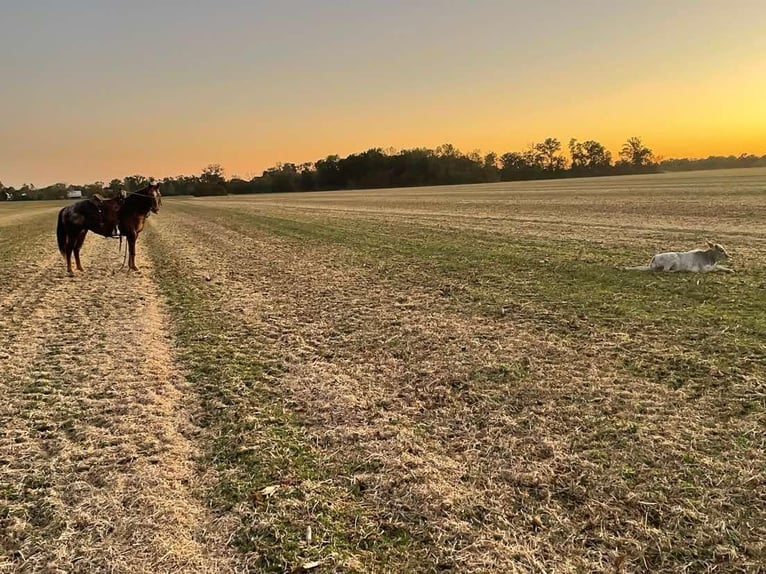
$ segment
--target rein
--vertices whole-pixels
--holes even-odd
[[[125,196],[138,195],[145,197],[152,197],[148,195],[147,194],[138,192],[137,192],[125,192]]]

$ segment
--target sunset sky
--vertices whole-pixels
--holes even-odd
[[[301,162],[378,147],[434,147],[447,141],[464,150],[512,152],[546,137],[596,139],[615,152],[626,138],[637,134],[661,157],[698,157],[713,154],[766,153],[766,3],[762,0],[525,1],[499,0],[216,0],[0,0],[0,180],[6,185],[93,182],[138,173],[154,177],[198,173],[209,163],[222,163],[228,175],[251,177],[279,161]]]

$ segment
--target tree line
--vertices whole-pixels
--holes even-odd
[[[226,179],[223,168],[218,164],[208,165],[199,175],[168,177],[158,180],[163,195],[216,195],[420,186],[483,183],[525,180],[651,173],[655,172],[766,166],[766,155],[760,157],[750,154],[724,157],[714,156],[703,159],[660,159],[637,137],[631,137],[621,147],[616,161],[603,145],[593,140],[579,141],[571,138],[567,146],[568,156],[564,155],[563,146],[557,138],[548,138],[519,152],[481,154],[477,151],[465,153],[448,143],[434,149],[420,148],[400,150],[374,148],[342,158],[335,154],[311,163],[280,163],[249,180],[236,177]],[[56,184],[42,188],[26,184],[17,189],[0,185],[0,199],[63,199],[71,189],[80,189],[85,197],[96,193],[109,195],[120,190],[134,191],[155,180],[139,175],[132,175],[122,179],[79,185]]]

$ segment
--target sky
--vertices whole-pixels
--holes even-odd
[[[199,173],[208,163],[222,163],[228,175],[251,178],[279,161],[299,163],[373,148],[435,147],[448,142],[465,151],[519,151],[545,137],[595,139],[615,153],[629,136],[639,136],[657,154],[667,158],[766,152],[766,5],[763,0],[538,0],[207,0],[0,0],[0,181],[5,185],[103,182],[133,174],[159,177]]]

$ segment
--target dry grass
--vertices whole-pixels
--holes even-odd
[[[190,483],[208,486],[185,491],[179,502],[199,509],[201,495],[217,514],[218,541],[202,536],[204,557],[227,539],[243,570],[283,572],[319,561],[318,572],[757,571],[766,559],[766,404],[764,176],[748,172],[695,180],[677,176],[501,186],[168,201],[141,241],[153,267],[141,280],[157,319],[155,332],[173,334],[160,356],[184,366],[162,377],[191,395],[185,400],[171,393],[168,410],[142,407],[149,436],[192,415],[199,430],[162,462],[170,476],[200,448],[202,467],[183,470]],[[620,271],[615,266],[640,263],[658,249],[694,246],[710,234],[735,253],[736,276],[647,275]],[[46,263],[10,296],[29,289],[47,307],[35,282],[45,274]],[[140,450],[139,435],[123,430],[121,440],[135,445],[136,466],[153,454]],[[193,514],[180,531],[209,528],[212,518]],[[46,465],[33,458],[21,473],[33,477]],[[160,485],[140,482],[134,492],[164,493]],[[138,332],[149,327],[134,316],[120,318]],[[151,536],[173,533],[173,520],[165,520]],[[50,529],[41,528],[37,540],[59,540]],[[158,288],[168,303],[170,321],[155,296]],[[31,411],[24,403],[14,402],[15,413]],[[172,567],[191,569],[181,556]],[[76,388],[85,395],[96,379]],[[37,408],[51,418],[52,404]],[[84,318],[76,331],[89,332]]]

